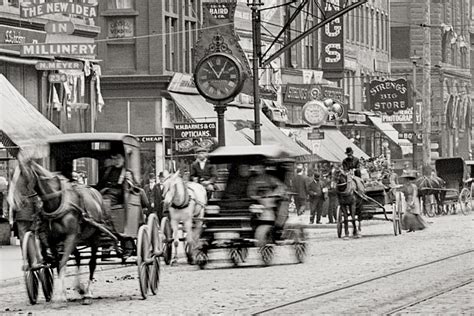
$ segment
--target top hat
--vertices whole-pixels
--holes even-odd
[[[402,175],[401,174],[400,178],[412,179],[413,180],[417,178],[417,171],[415,170],[406,170],[408,171],[404,171]]]
[[[347,147],[345,151],[345,154],[353,153],[353,149],[351,147]]]
[[[208,152],[206,148],[202,147],[200,147],[196,149],[196,153],[202,153],[202,152],[206,153]]]

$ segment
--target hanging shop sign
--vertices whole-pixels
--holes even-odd
[[[37,44],[25,44],[21,46],[21,50],[20,52],[21,56],[86,56],[94,55],[98,44],[90,43],[41,43]]]
[[[408,140],[412,142],[413,142],[414,136],[415,135],[413,131],[406,131],[404,132],[399,132],[398,137],[399,139],[403,139]],[[416,134],[416,138],[417,142],[421,142],[422,140],[422,134],[420,133],[418,134]]]
[[[322,69],[324,69],[323,78],[330,80],[338,80],[343,78],[344,74],[344,47],[343,24],[343,18],[337,18],[324,26],[321,41],[323,43],[322,50]],[[343,6],[342,0],[322,0],[323,16],[330,17],[340,11]]]
[[[23,18],[31,18],[49,14],[55,14],[59,13],[64,14],[70,14],[84,17],[89,18],[93,18],[97,17],[97,11],[96,4],[75,3],[64,1],[51,1],[43,3],[22,2],[20,6],[20,16]]]
[[[399,111],[408,109],[410,106],[408,89],[408,85],[406,79],[400,79],[396,80],[386,80],[384,81],[374,80],[370,82],[368,89],[369,102],[371,110],[381,112],[390,115]]]
[[[329,86],[305,84],[287,84],[286,89],[283,100],[285,102],[301,104],[305,104],[309,101],[314,100],[318,100],[331,99],[338,102],[343,103],[343,92],[342,88]]]
[[[325,136],[324,132],[318,129],[313,129],[313,131],[308,133],[308,140],[322,140],[326,137]]]
[[[367,122],[367,118],[365,114],[355,113],[348,113],[348,123],[358,123],[363,124]]]
[[[139,143],[159,143],[163,141],[163,136],[161,135],[138,135],[136,137]]]
[[[216,137],[217,133],[216,132],[216,126],[217,126],[215,122],[203,122],[201,123],[175,123],[174,129],[175,131],[175,139],[209,138]]]
[[[46,71],[47,70],[82,70],[83,68],[83,63],[79,61],[40,61],[36,63],[35,68],[38,70]]]
[[[413,112],[412,107],[408,109],[399,111],[396,113],[391,114],[393,115],[383,114],[381,115],[381,119],[383,123],[393,123],[408,124],[413,122]],[[421,123],[421,115],[417,114],[417,123]]]

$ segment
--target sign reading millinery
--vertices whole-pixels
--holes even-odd
[[[20,52],[21,56],[62,56],[60,55],[69,56],[76,56],[91,55],[95,55],[95,51],[97,47],[97,44],[91,43],[39,43],[37,44],[26,44],[22,45]]]
[[[57,21],[50,21],[45,24],[45,30],[47,33],[54,34],[73,34],[75,29],[73,22],[67,21],[62,22],[64,21],[59,22]]]
[[[136,137],[139,143],[155,143],[162,142],[163,140],[163,136],[161,135],[140,135]]]
[[[344,51],[343,20],[342,18],[337,18],[324,26],[321,39],[322,45],[322,69],[324,69],[323,78],[330,80],[337,80],[343,78],[344,72]],[[323,13],[326,17],[330,17],[340,11],[343,6],[342,0],[323,0],[322,4],[324,12]]]
[[[66,82],[67,80],[67,76],[66,74],[52,73],[48,75],[48,81],[52,83],[59,83]]]
[[[399,79],[397,80],[386,80],[384,81],[374,80],[370,82],[367,95],[369,96],[370,110],[377,111],[388,114],[392,114],[402,110],[407,110],[410,106],[407,81],[404,79]]]
[[[313,131],[308,133],[308,139],[311,140],[321,140],[325,138],[325,136],[324,132],[319,130],[320,129],[314,129]]]
[[[93,5],[89,4],[79,3],[75,3],[64,1],[50,1],[52,2],[40,3],[22,2],[20,6],[20,16],[23,18],[31,18],[48,14],[53,14],[60,13],[76,15],[81,16],[88,18],[93,18],[97,17],[97,11],[96,4]]]
[[[216,137],[217,133],[216,132],[216,122],[204,122],[202,123],[175,123],[175,138],[179,139],[190,138],[209,138]]]

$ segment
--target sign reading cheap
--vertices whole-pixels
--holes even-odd
[[[87,4],[79,3],[72,3],[64,1],[49,1],[51,2],[41,3],[31,2],[21,3],[20,10],[20,16],[23,18],[31,18],[44,15],[51,14],[55,14],[59,13],[76,15],[81,16],[88,18],[93,18],[97,17],[97,10],[96,5]]]

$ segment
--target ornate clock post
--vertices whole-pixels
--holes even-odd
[[[222,36],[219,35],[215,37],[209,49],[211,53],[199,61],[194,72],[194,79],[196,87],[200,94],[209,102],[215,105],[215,109],[218,117],[218,136],[219,146],[225,146],[225,124],[224,113],[226,110],[226,104],[232,101],[235,97],[242,89],[245,79],[242,66],[238,59],[231,55],[231,51],[227,47],[223,40]]]

